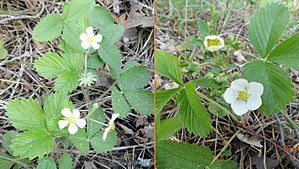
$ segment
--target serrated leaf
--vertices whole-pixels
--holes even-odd
[[[213,159],[213,155],[209,148],[202,146],[193,145],[188,143],[179,143],[172,141],[158,141],[157,144],[157,168],[168,169],[168,168],[175,169],[180,169],[184,168],[189,169],[203,169],[211,163]]]
[[[4,47],[4,43],[1,39],[0,42],[0,60],[1,60],[7,57],[8,53],[8,52]]]
[[[299,53],[298,55],[299,47],[299,33],[292,36],[283,42],[277,47],[273,50],[267,58],[268,61],[273,61],[277,63],[281,64],[289,68],[299,71],[299,65],[298,67],[299,59]]]
[[[244,66],[244,78],[251,82],[258,82],[264,85],[264,92],[262,96],[262,104],[259,109],[260,111],[269,115],[275,112],[278,112],[285,109],[286,105],[292,101],[294,94],[294,87],[288,74],[284,70],[277,66],[271,63],[258,60],[257,61],[253,61],[249,63]]]
[[[116,113],[120,114],[120,118],[124,118],[130,113],[131,109],[122,93],[115,88],[117,87],[114,87],[111,89],[112,93],[112,108],[114,113]]]
[[[88,138],[91,139],[96,133],[100,131],[100,129],[104,126],[101,124],[97,123],[97,121],[100,122],[104,122],[106,120],[103,109],[96,104],[94,102],[91,107],[88,114],[87,122],[87,126]]]
[[[102,140],[102,136],[104,131],[101,131],[93,137],[90,141],[92,147],[99,153],[105,153],[110,150],[116,145],[117,141],[117,135],[116,131],[111,131],[109,132],[105,141]]]
[[[159,127],[157,129],[157,140],[167,140],[172,135],[176,132],[183,127],[180,122],[180,121],[179,117],[171,117],[173,118],[168,118],[164,120],[161,121]]]
[[[46,121],[44,112],[36,100],[30,98],[28,99],[21,99],[9,100],[6,106],[7,113],[5,114],[7,115],[9,120],[13,125],[15,127],[19,129],[26,130],[47,130]]]
[[[273,47],[277,42],[280,37],[287,27],[289,22],[290,16],[290,14],[287,8],[283,5],[272,3],[256,11],[254,15],[251,19],[250,21],[248,33],[249,39],[252,44],[261,57],[264,58],[269,54]]]
[[[212,79],[205,77],[204,77],[191,81],[197,86],[199,86],[207,88],[222,88],[223,86],[223,85],[216,83],[218,82],[214,79]]]
[[[67,71],[62,74],[59,75],[55,82],[54,90],[57,91],[61,91],[70,92],[75,89],[76,89],[79,84],[80,74],[80,73],[72,71]]]
[[[50,134],[46,131],[42,130],[32,130],[17,135],[12,141],[11,148],[13,151],[13,155],[15,156],[19,156],[22,158],[29,158],[30,160],[38,156],[40,158],[44,155],[49,153],[49,152],[53,151],[54,147],[54,140]]]
[[[59,36],[62,30],[64,23],[63,18],[58,14],[51,14],[42,19],[35,27],[32,33],[32,36],[34,40],[42,42],[50,40],[53,40]]]
[[[95,54],[94,55],[90,55],[87,60],[87,67],[90,69],[96,69],[102,67],[104,64],[103,60],[98,56],[100,55]]]
[[[59,161],[59,169],[72,169],[72,159],[69,154],[66,153],[62,155]]]
[[[127,99],[129,103],[136,111],[137,112],[143,115],[149,115],[154,113],[154,96],[152,92],[147,90],[141,89],[137,89],[139,90],[128,90],[124,91],[125,96]]]
[[[234,161],[223,160],[219,160],[217,161],[211,165],[210,164],[209,169],[239,169],[239,168],[236,162]]]
[[[176,89],[165,90],[156,92],[156,113],[159,114],[160,114],[160,112],[163,108],[166,103],[178,93],[181,89],[179,88],[174,88]]]
[[[134,67],[139,66],[140,66],[140,64],[134,61],[130,61],[126,62],[122,70],[122,73],[127,72],[125,71],[129,70]]]
[[[55,53],[47,53],[34,62],[34,66],[39,74],[46,78],[50,78],[57,77],[57,75],[58,75],[69,69],[68,65],[67,64],[62,57]]]
[[[79,129],[77,133],[73,135],[71,135],[70,134],[69,139],[79,151],[83,154],[87,154],[89,150],[89,142],[87,136],[88,136],[86,131],[84,130],[86,129]]]
[[[79,28],[82,27],[78,24],[83,22],[81,22],[75,21],[77,22],[69,22],[65,24],[63,31],[63,38],[66,44],[70,45],[69,46],[73,51],[84,52],[84,50],[81,46],[80,34],[86,31],[84,30],[86,29]]]
[[[3,169],[9,169],[15,164],[13,162],[0,158],[0,168]],[[10,156],[10,155],[0,152],[0,156],[11,159],[14,158]]]
[[[65,60],[68,64],[70,68],[71,69],[67,69],[73,71],[75,73],[80,74],[82,72],[84,63],[84,56],[82,54],[76,53],[65,53],[62,55]]]
[[[219,105],[214,103],[215,102],[211,102],[208,107],[209,112],[212,112],[214,114],[220,116],[218,117],[223,117],[227,115],[225,112],[227,111],[222,109],[224,109],[224,108],[220,106]]]
[[[96,6],[92,11],[88,17],[88,18],[93,26],[98,27],[96,28],[100,29],[104,26],[114,24],[114,23],[111,12],[105,7],[101,6]]]
[[[208,113],[206,109],[199,99],[196,93],[194,85],[192,82],[188,82],[190,83],[187,83],[185,89],[181,91],[179,95],[176,100],[180,107],[179,110],[179,116],[183,124],[189,131],[194,133],[200,136],[207,136],[209,133],[211,129],[211,120]]]
[[[57,168],[54,160],[53,157],[43,157],[43,158],[39,160],[38,164],[36,169],[55,169]]]
[[[200,19],[199,19],[198,23],[200,34],[204,37],[211,35],[210,34],[209,26],[208,26],[206,22]]]
[[[65,18],[65,19],[67,22],[72,21],[77,21],[84,17],[87,17],[92,11],[95,5],[95,1],[93,0],[72,0],[71,2],[67,3],[63,10],[63,15]]]
[[[123,36],[125,28],[124,30],[124,27],[122,25],[112,24],[111,25],[107,25],[103,26],[100,28],[99,27],[100,31],[99,33],[103,35],[104,39],[108,42],[112,44],[114,44],[119,41],[122,36]]]
[[[12,141],[16,136],[18,133],[15,131],[8,131],[3,137],[3,142],[2,144],[4,149],[11,154],[13,154],[13,153],[10,147]]]
[[[142,66],[136,66],[126,71],[120,75],[118,80],[117,81],[120,88],[120,89],[124,91],[124,90],[141,89],[145,87],[148,84],[149,80],[149,73],[146,67]]]
[[[182,85],[184,84],[182,78],[181,69],[179,65],[180,65],[178,59],[166,51],[158,50],[156,52],[156,67],[157,73],[158,73],[170,79],[180,85]]]

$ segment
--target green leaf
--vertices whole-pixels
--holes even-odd
[[[161,74],[175,82],[180,85],[182,85],[184,84],[182,78],[181,69],[179,65],[180,65],[178,59],[169,53],[165,51],[157,50],[156,53],[156,67],[157,73]]]
[[[63,22],[63,18],[58,14],[51,14],[42,19],[35,27],[33,31],[32,36],[34,40],[42,42],[46,41],[53,40],[59,36],[62,30],[64,24]]]
[[[248,30],[248,35],[251,42],[254,47],[263,59],[264,58],[268,55],[271,50],[287,27],[289,22],[290,16],[290,14],[287,8],[283,5],[272,3],[256,11],[253,17],[251,18]]]
[[[262,96],[262,105],[259,109],[260,111],[269,115],[275,112],[277,112],[285,109],[286,105],[292,101],[294,94],[294,87],[288,74],[284,70],[277,66],[271,63],[258,60],[257,61],[253,61],[249,63],[244,66],[244,77],[250,82],[258,82],[264,85],[264,92]]]
[[[43,157],[43,158],[39,160],[38,164],[36,169],[55,169],[57,168],[54,160],[53,157]]]
[[[12,130],[13,131],[8,131],[3,137],[3,142],[2,144],[4,149],[11,154],[13,154],[13,153],[10,147],[11,144],[13,139],[15,138],[18,133],[17,132]]]
[[[140,64],[134,61],[130,61],[126,62],[122,70],[122,73],[127,72],[125,71],[129,70],[134,67],[139,66],[140,66]]]
[[[117,135],[116,131],[111,131],[109,132],[105,141],[102,140],[102,136],[104,132],[105,131],[101,131],[101,132],[95,135],[90,141],[90,142],[92,146],[96,151],[100,153],[104,153],[110,150],[116,145],[117,141]]]
[[[156,111],[158,115],[163,108],[166,103],[178,93],[181,89],[179,88],[174,88],[176,89],[165,90],[156,92]]]
[[[76,72],[71,71],[67,71],[62,74],[59,75],[55,82],[54,90],[57,91],[61,91],[70,92],[75,89],[76,89],[79,84],[80,74]]]
[[[71,69],[67,69],[73,71],[75,73],[80,74],[82,72],[84,63],[84,56],[82,54],[74,53],[65,53],[62,55],[65,60],[68,64],[70,68]]]
[[[199,86],[207,88],[221,88],[223,87],[220,83],[219,85],[215,79],[211,79],[206,77],[204,77],[191,81],[197,86]]]
[[[181,121],[188,130],[200,136],[207,136],[209,133],[211,129],[211,120],[208,113],[206,109],[199,99],[196,93],[194,85],[192,82],[188,82],[190,83],[187,83],[185,89],[181,91],[178,97],[177,98],[177,103],[178,103],[180,107],[179,112],[179,116],[181,120]]]
[[[211,102],[208,107],[209,112],[213,112],[212,113],[221,117],[223,117],[227,115],[225,112],[227,111],[223,109],[225,109],[226,108],[219,106],[220,105],[213,103],[215,102]]]
[[[156,147],[157,145],[157,168],[168,169],[203,169],[211,163],[213,159],[213,155],[209,148],[202,146],[193,145],[188,143],[179,143],[172,141],[158,141]]]
[[[84,28],[83,30],[79,24],[83,22],[81,22],[75,21],[77,22],[67,22],[64,27],[63,32],[63,38],[66,44],[68,44],[70,48],[74,51],[77,51],[83,53],[84,51],[84,50],[81,46],[80,34],[86,31],[85,30]]]
[[[55,53],[47,53],[34,62],[34,66],[39,74],[46,78],[51,78],[56,77],[60,74],[69,69],[68,65],[64,60],[64,59],[57,54]]]
[[[64,6],[63,12],[63,16],[65,17],[65,19],[67,22],[72,21],[77,21],[84,17],[87,17],[92,11],[95,5],[95,1],[93,0],[73,0]]]
[[[298,55],[299,47],[299,33],[292,36],[283,42],[271,52],[267,59],[269,61],[273,61],[277,63],[281,64],[289,68],[299,71],[299,65],[298,67],[299,59],[299,53]]]
[[[123,94],[119,91],[118,90],[116,87],[114,87],[111,89],[112,93],[112,104],[113,112],[116,113],[120,114],[120,118],[124,118],[130,113],[131,109],[126,100]]]
[[[124,91],[124,90],[141,89],[148,84],[149,80],[149,73],[146,67],[142,66],[136,66],[126,71],[120,75],[118,80],[117,81],[120,88],[120,89]]]
[[[204,37],[211,35],[210,34],[209,26],[208,26],[206,22],[200,19],[199,19],[198,23],[200,34]]]
[[[83,154],[87,154],[89,150],[89,142],[87,136],[87,131],[86,133],[85,129],[79,129],[77,133],[73,135],[71,135],[70,134],[69,139],[79,151]]]
[[[108,42],[112,44],[114,44],[119,41],[122,36],[123,36],[125,28],[121,25],[113,24],[112,25],[108,25],[102,26],[100,29],[99,27],[100,31],[99,33],[103,35],[104,39]]]
[[[95,6],[88,18],[93,26],[98,27],[96,28],[100,29],[105,26],[114,24],[114,23],[111,12],[105,7],[101,6]]]
[[[8,53],[8,52],[4,47],[4,43],[1,39],[0,42],[0,60],[1,60],[7,57]]]
[[[15,127],[19,129],[26,130],[47,130],[46,121],[45,117],[44,112],[36,100],[30,98],[28,99],[21,99],[9,100],[6,106],[7,114],[9,120],[13,125]]]
[[[124,91],[124,93],[129,103],[136,111],[137,112],[143,115],[149,115],[154,113],[154,96],[152,92],[147,90],[141,89],[137,89],[139,90],[128,90]]]
[[[98,56],[100,55],[95,54],[94,55],[90,55],[87,60],[87,67],[90,69],[96,69],[102,67],[104,63],[103,60]]]
[[[106,118],[105,116],[102,108],[97,105],[99,104],[93,103],[88,113],[87,123],[87,127],[88,137],[90,139],[98,132],[99,132],[103,125],[96,122],[102,122],[106,120]]]
[[[236,162],[234,161],[223,160],[219,160],[217,161],[211,165],[210,164],[209,169],[239,169],[239,168]]]
[[[14,163],[8,160],[7,160],[0,158],[0,168],[3,169],[10,169],[14,164]],[[3,158],[13,159],[13,157],[5,153],[0,152],[0,156],[5,157]]]
[[[19,156],[22,158],[28,158],[31,160],[34,158],[38,156],[40,158],[44,155],[49,153],[49,152],[53,151],[54,147],[54,140],[50,134],[46,131],[42,130],[32,130],[20,134],[15,137],[12,141],[11,149],[13,150],[13,155],[15,156]]]
[[[157,129],[157,140],[167,140],[172,135],[176,132],[183,127],[180,122],[180,121],[179,117],[174,117],[170,118],[167,119],[163,120],[162,120],[158,128]]]
[[[64,154],[60,157],[59,164],[59,169],[72,169],[72,159],[69,154],[66,153]]]
[[[99,51],[98,51],[101,58],[107,64],[112,68],[113,68],[117,76],[120,72],[120,69],[122,64],[121,61],[122,59],[121,54],[118,48],[114,45],[105,41],[106,42],[101,42],[100,46]]]

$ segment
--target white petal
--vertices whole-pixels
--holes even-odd
[[[100,45],[96,42],[92,42],[94,43],[91,43],[92,48],[96,50],[99,49]]]
[[[77,119],[80,118],[80,114],[79,110],[75,109],[73,109],[73,114]]]
[[[112,116],[109,122],[109,125],[114,123],[114,121],[118,118],[116,117],[120,117],[119,116],[118,112],[117,114],[112,114]]]
[[[248,85],[248,81],[244,79],[236,79],[238,80],[234,80],[231,84],[231,89],[235,91],[242,91],[246,89],[247,89]]]
[[[231,107],[235,114],[240,116],[248,112],[247,104],[246,102],[237,100],[238,101],[236,101],[233,103],[232,103]]]
[[[102,36],[101,34],[97,34],[94,38],[94,41],[97,42],[101,42],[103,37]]]
[[[86,42],[86,41],[82,42],[81,41],[81,46],[83,49],[87,49],[91,47],[90,43]]]
[[[223,95],[224,98],[227,103],[231,104],[237,100],[238,96],[238,92],[234,91],[230,88],[227,88],[224,94]]]
[[[262,104],[262,100],[260,96],[250,96],[247,102],[247,108],[250,110],[257,110]]]
[[[222,47],[218,46],[211,46],[207,48],[209,51],[214,52],[220,49]]]
[[[110,130],[109,128],[106,128],[103,134],[102,139],[104,141],[105,141]]]
[[[88,37],[91,36],[95,35],[93,33],[93,27],[87,27],[86,29],[86,33]]]
[[[65,108],[61,110],[61,114],[66,117],[68,117],[72,115],[72,113],[70,109],[69,108]]]
[[[68,128],[68,132],[71,134],[75,134],[78,130],[78,128],[76,124],[70,124]]]
[[[86,33],[81,33],[80,36],[80,40],[83,41],[87,41],[88,37]]]
[[[68,124],[67,120],[60,120],[58,121],[59,129],[61,129],[65,128]]]
[[[264,88],[262,84],[260,83],[254,82],[250,82],[248,85],[248,92],[250,95],[254,95],[261,96],[263,94]]]
[[[218,36],[214,35],[210,35],[208,36],[207,37],[206,35],[205,40],[212,40],[219,39]]]
[[[204,41],[204,45],[206,49],[208,49],[208,45],[207,36]]]
[[[84,119],[77,119],[76,124],[79,128],[84,128],[86,125],[86,120]]]
[[[222,48],[226,45],[225,44],[224,40],[220,37],[218,37],[219,41],[219,48]]]

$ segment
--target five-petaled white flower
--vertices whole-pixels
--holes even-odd
[[[83,49],[87,49],[91,47],[96,50],[99,49],[100,45],[99,44],[102,40],[103,38],[101,34],[94,35],[93,31],[93,27],[87,27],[85,33],[82,33],[80,34],[81,46]]]
[[[80,80],[79,78],[80,84],[78,85],[82,86],[86,86],[84,87],[89,86],[90,86],[98,79],[94,78],[97,76],[95,75],[90,72],[89,72],[85,75],[83,72],[80,76]]]
[[[204,41],[204,45],[207,50],[211,52],[214,52],[224,47],[225,44],[223,39],[219,36],[211,35],[206,37],[205,37]]]
[[[68,127],[68,131],[70,134],[74,134],[78,131],[78,127],[80,128],[84,128],[86,125],[86,120],[80,118],[80,113],[77,109],[73,109],[73,111],[70,110],[70,108],[65,108],[61,110],[61,114],[65,117],[64,120],[59,120],[58,123],[60,129],[62,129],[66,127],[66,126],[70,126]]]
[[[236,114],[240,116],[246,113],[250,110],[256,110],[262,105],[262,101],[261,97],[263,93],[263,86],[261,83],[253,82],[248,83],[248,81],[244,79],[237,79],[232,82],[230,87],[226,89],[226,90],[223,96],[226,102],[230,104],[232,109]]]
[[[103,141],[105,141],[109,132],[115,129],[115,126],[114,121],[115,121],[118,116],[119,118],[119,114],[112,114],[112,116],[108,124],[108,126],[105,130],[102,137]]]

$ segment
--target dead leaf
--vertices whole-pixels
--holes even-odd
[[[154,25],[154,18],[152,17],[148,17],[142,16],[142,14],[137,12],[138,8],[137,6],[133,6],[131,9],[131,10],[126,21],[126,24],[124,25],[126,29],[133,28],[138,27],[136,26],[141,26],[143,28],[149,27],[153,27]]]
[[[261,141],[258,137],[254,136],[250,136],[242,134],[243,133],[238,133],[237,136],[238,139],[243,142],[256,147],[262,148],[264,146],[262,145],[261,145],[260,141]]]
[[[131,129],[122,124],[118,123],[118,127],[119,126],[123,129],[124,133],[124,134],[128,134],[133,135],[134,133],[135,132]]]
[[[97,168],[93,161],[88,161],[90,162],[84,161],[84,168],[87,169],[97,169]]]
[[[255,165],[256,169],[265,169],[264,166],[264,158],[262,155],[261,157],[257,156],[253,156],[251,159],[252,163],[252,165]],[[274,159],[266,157],[266,165],[267,169],[272,169],[278,166],[281,163],[276,159]]]
[[[246,62],[247,62],[246,58],[242,55],[242,51],[240,50],[238,50],[234,52],[234,56],[238,57],[237,58],[237,60],[239,63]]]
[[[148,120],[146,116],[140,116],[142,117],[138,117],[135,125],[137,127],[141,126],[145,126],[149,124]]]

